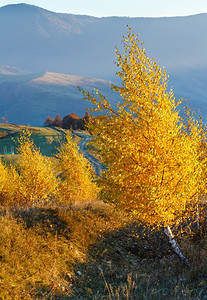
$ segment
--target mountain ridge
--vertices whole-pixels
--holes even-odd
[[[169,75],[169,87],[172,87],[177,98],[187,98],[193,109],[197,111],[201,110],[203,116],[207,117],[207,93],[206,89],[207,83],[207,34],[206,30],[207,24],[207,14],[199,14],[188,16],[153,18],[105,17],[101,18],[82,15],[55,13],[33,5],[21,4],[15,4],[0,7],[0,73],[11,74],[5,78],[0,75],[0,107],[2,115],[7,114],[9,119],[13,122],[17,120],[16,116],[17,106],[14,102],[19,103],[21,109],[25,108],[25,114],[18,112],[22,117],[18,120],[26,124],[30,118],[32,126],[41,120],[36,114],[38,110],[42,111],[41,115],[42,121],[38,125],[43,124],[46,110],[50,116],[56,113],[69,113],[73,111],[82,113],[81,95],[74,84],[70,86],[72,90],[68,91],[67,76],[76,76],[88,78],[83,86],[89,90],[93,89],[92,83],[95,84],[95,80],[90,81],[89,78],[100,78],[111,81],[117,81],[115,74],[117,69],[114,63],[115,57],[115,47],[121,48],[120,43],[123,36],[127,31],[127,23],[133,31],[139,33],[140,40],[145,42],[145,47],[149,56],[155,58],[159,65],[164,67]],[[112,99],[112,95],[109,91],[109,83],[97,84],[109,95],[111,100],[116,101],[116,97]],[[37,81],[23,83],[22,79],[32,78]],[[62,99],[58,103],[66,107],[58,108],[55,98]],[[66,99],[73,99],[68,106]],[[69,105],[71,109],[64,111]],[[33,117],[32,108],[36,113]],[[41,79],[37,80],[38,73]],[[54,74],[66,74],[60,76]],[[5,104],[8,99],[9,105]],[[27,112],[30,117],[26,118]],[[60,83],[65,81],[65,85]],[[31,107],[27,104],[28,100]]]
[[[13,5],[8,5],[0,8],[0,36],[1,40],[0,53],[0,64],[7,65],[11,65],[32,72],[47,71],[111,79],[113,76],[115,69],[113,65],[115,47],[119,45],[123,35],[127,30],[127,24],[129,24],[133,31],[140,33],[140,40],[145,42],[145,46],[150,56],[156,58],[162,66],[166,67],[167,70],[184,68],[188,67],[207,66],[207,55],[203,50],[207,45],[207,34],[205,30],[207,23],[207,14],[199,14],[190,16],[176,17],[149,18],[109,17],[100,18],[80,15],[57,13],[49,11],[39,7],[25,4],[17,4]]]
[[[100,17],[91,15],[83,14],[77,14],[62,12],[57,12],[44,8],[41,7],[37,5],[29,4],[23,2],[21,3],[9,4],[1,6],[0,5],[0,10],[2,9],[6,10],[7,9],[13,8],[11,9],[20,9],[25,8],[26,10],[31,9],[45,11],[56,14],[65,15],[85,16],[88,17],[100,19],[109,18],[118,18],[137,19],[139,18],[144,19],[163,19],[182,18],[198,16],[202,15],[206,15],[207,13],[197,13],[188,15],[174,16],[169,16],[151,17],[144,17],[138,16],[134,17],[126,16],[118,16],[114,15],[108,16],[104,16]]]
[[[96,87],[109,98],[111,99],[112,106],[116,104],[116,97],[110,88],[111,82],[106,80],[82,76],[78,76],[48,72],[42,72],[34,74],[14,75],[0,74],[0,109],[1,113],[0,118],[7,114],[7,120],[11,123],[21,124],[35,126],[42,126],[45,120],[49,116],[55,117],[59,113],[63,117],[68,114],[74,112],[80,117],[84,115],[87,108],[94,107],[90,102],[86,102],[82,99],[82,95],[79,91],[77,87],[78,86],[83,89],[92,91]]]

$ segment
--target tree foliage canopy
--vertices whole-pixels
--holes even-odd
[[[59,191],[59,197],[61,201],[68,203],[76,201],[87,201],[92,200],[96,198],[98,194],[98,190],[96,185],[93,181],[94,172],[90,164],[86,158],[80,153],[78,147],[73,139],[72,135],[68,132],[66,135],[66,140],[58,150],[59,151],[56,157],[58,160],[58,169],[60,173],[60,180],[58,189]]]
[[[116,206],[134,215],[138,219],[151,225],[172,224],[180,213],[185,210],[187,204],[197,201],[197,197],[206,191],[206,177],[205,132],[202,127],[202,122],[195,121],[194,116],[189,112],[185,113],[187,118],[184,122],[179,115],[178,106],[181,102],[176,103],[173,90],[167,91],[168,78],[165,71],[159,66],[155,60],[149,58],[143,45],[139,40],[137,35],[131,32],[131,28],[123,39],[123,50],[122,54],[116,48],[117,66],[119,70],[118,75],[123,83],[119,86],[112,85],[112,89],[118,93],[122,99],[117,105],[117,109],[113,110],[108,100],[96,90],[95,93],[83,92],[84,98],[93,102],[96,106],[95,111],[105,111],[105,115],[97,117],[94,125],[93,121],[88,127],[96,138],[93,140],[94,146],[102,155],[106,170],[99,182],[102,187],[102,195]]]
[[[46,157],[41,154],[39,149],[36,148],[32,139],[29,130],[25,130],[22,134],[18,140],[19,145],[18,152],[20,155],[18,166],[18,170],[20,174],[20,178],[19,182],[20,186],[19,188],[20,192],[20,198],[22,202],[28,203],[32,203],[44,201],[48,201],[53,194],[54,194],[57,187],[56,179],[51,167],[51,161]]]

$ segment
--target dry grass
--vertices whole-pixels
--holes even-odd
[[[81,271],[82,276],[79,277],[75,287],[75,295],[73,299],[159,299],[206,299],[207,293],[207,238],[206,234],[196,240],[194,235],[185,239],[178,236],[182,250],[191,262],[191,267],[187,268],[182,265],[177,257],[172,252],[165,237],[161,231],[153,232],[146,230],[134,223],[132,223],[117,230],[114,230],[104,235],[102,240],[95,243],[90,251],[90,255],[87,263],[79,266],[77,270]]]
[[[170,249],[168,242],[162,231],[153,231],[145,228],[120,212],[114,212],[110,206],[99,200],[86,202],[80,201],[67,204],[63,201],[57,205],[55,196],[54,203],[48,202],[40,204],[29,203],[24,207],[0,207],[0,299],[84,299],[132,299],[165,300],[183,299],[202,300],[207,299],[207,245],[206,198],[201,201],[204,207],[201,228],[199,232],[189,222],[177,228],[173,228],[183,252],[191,262],[191,268],[184,267]],[[53,172],[57,172],[58,159],[51,158]],[[11,158],[6,155],[5,159],[10,163]]]
[[[89,203],[78,203],[68,206],[45,205],[15,209],[1,209],[0,226],[0,299],[148,299],[206,299],[207,291],[207,238],[205,230],[202,236],[196,240],[196,236],[179,238],[183,252],[188,256],[192,264],[190,268],[184,267],[172,252],[164,235],[158,231],[153,233],[134,223],[121,213],[114,213],[109,206],[100,201],[94,201]]]
[[[118,226],[118,222],[114,220],[115,216],[106,209],[104,204],[102,210],[106,211],[103,215],[89,205],[79,205],[65,207],[41,206],[22,208],[11,210],[1,208],[0,227],[0,241],[1,245],[0,256],[0,299],[19,299],[22,297],[26,299],[53,297],[55,295],[69,296],[71,291],[72,284],[74,281],[75,275],[74,271],[75,265],[86,262],[89,246],[95,243],[101,232],[112,229],[111,226]],[[106,222],[105,215],[107,210],[107,216],[112,222]]]

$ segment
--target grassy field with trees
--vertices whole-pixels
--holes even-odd
[[[185,121],[180,117],[178,107],[172,91],[167,91],[167,75],[154,60],[149,58],[138,38],[130,29],[123,39],[124,50],[122,54],[116,49],[118,74],[122,81],[122,86],[112,86],[113,90],[118,92],[123,101],[117,105],[117,110],[112,109],[109,102],[102,94],[83,92],[85,99],[93,102],[96,111],[107,112],[89,120],[88,129],[93,136],[90,146],[101,159],[104,169],[98,178],[91,165],[80,151],[71,132],[60,128],[38,128],[7,124],[1,124],[0,150],[2,155],[0,163],[0,299],[149,299],[183,299],[202,300],[207,299],[207,229],[206,172],[207,157],[206,152],[206,130],[201,121],[196,121],[193,114],[187,109]]]
[[[70,136],[57,154],[55,167],[51,163],[51,158],[41,154],[34,144],[32,138],[33,130],[23,134],[19,134],[19,142],[16,149],[18,158],[13,165],[1,163],[0,200],[1,198],[0,217],[0,299],[204,299],[207,292],[206,279],[207,257],[206,214],[206,201],[202,202],[203,208],[199,231],[195,222],[187,220],[184,214],[182,224],[175,224],[172,228],[181,249],[191,263],[190,268],[183,265],[172,250],[165,235],[162,230],[144,226],[131,216],[122,211],[117,211],[110,205],[99,199],[97,187],[94,182],[97,178],[92,172],[91,168],[78,151],[78,148]],[[62,174],[57,179],[56,174]]]
[[[39,148],[42,154],[48,156],[52,156],[56,151],[56,147],[59,147],[62,141],[64,141],[64,130],[60,128],[57,129],[59,130],[55,130],[55,128],[45,127],[31,127],[29,126],[35,145]],[[23,130],[27,128],[27,126],[11,124],[0,123],[0,132],[4,135],[5,135],[3,139],[1,137],[0,142],[0,155],[4,155],[4,153],[9,153],[13,151],[15,155],[16,153],[17,155],[16,147],[17,149],[17,139],[20,135],[22,131]]]

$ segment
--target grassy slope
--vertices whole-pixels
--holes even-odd
[[[200,240],[195,240],[193,236],[181,239],[181,248],[188,257],[192,264],[191,268],[185,268],[171,251],[163,234],[159,232],[151,233],[134,223],[121,213],[114,213],[109,206],[100,201],[93,201],[89,203],[81,203],[63,207],[50,205],[15,209],[16,210],[1,209],[0,226],[0,299],[141,299],[173,299],[206,299],[207,291],[207,238],[206,233]]]
[[[56,129],[44,127],[29,127],[32,132],[32,137],[37,148],[40,148],[40,150],[42,154],[47,156],[51,156],[56,152],[56,148],[60,146],[61,142],[64,140],[64,130],[60,129]],[[17,140],[22,131],[26,128],[26,126],[0,123],[0,131],[8,133],[8,136],[5,137],[0,139],[0,154],[2,155],[6,152],[10,152],[13,150],[16,155],[17,153],[16,149],[18,145]],[[4,157],[5,160],[13,159],[13,156],[9,155]]]
[[[41,126],[48,115],[55,118],[58,112],[62,118],[68,114],[74,112],[80,117],[84,116],[86,109],[93,106],[92,103],[84,101],[82,96],[77,87],[78,86],[85,90],[92,91],[95,87],[110,99],[112,105],[116,102],[116,98],[110,87],[111,82],[95,78],[91,78],[46,72],[47,73],[42,73],[23,75],[0,75],[0,110],[3,117],[7,113],[7,118],[11,123],[29,124],[32,126]]]
[[[186,238],[182,238],[178,235],[182,250],[192,263],[191,269],[183,267],[179,260],[171,251],[163,233],[157,232],[151,234],[121,213],[114,213],[109,206],[98,200],[90,203],[82,203],[64,206],[46,204],[42,206],[13,209],[0,208],[0,299],[120,299],[206,299],[207,291],[207,244],[206,223],[203,221],[203,236],[199,239],[192,235]],[[64,134],[49,128],[31,128],[35,142],[44,155],[51,155],[60,141]],[[10,136],[0,140],[0,150],[8,143],[8,147],[13,143],[11,136],[17,138],[24,126],[19,125],[0,124],[0,130],[7,132]],[[9,156],[4,156],[4,159],[14,159],[15,155]]]

